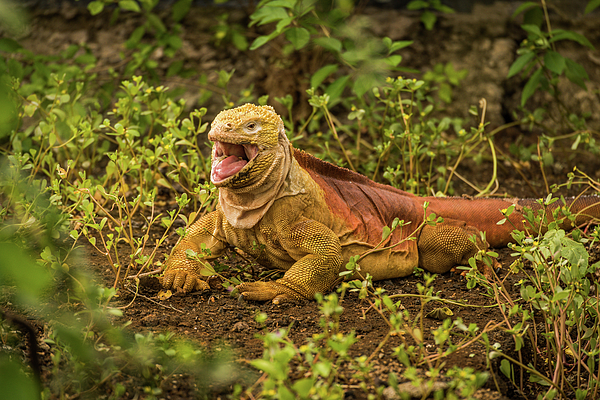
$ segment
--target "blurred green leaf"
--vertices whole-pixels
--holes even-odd
[[[0,354],[0,391],[3,399],[18,400],[36,400],[40,399],[40,395],[36,388],[39,387],[35,381],[34,378],[24,372],[21,365],[14,361],[9,359],[9,357],[3,354]]]
[[[179,0],[173,5],[172,10],[172,18],[175,22],[179,22],[181,20],[186,16],[190,9],[192,2],[192,0]]]
[[[104,8],[104,3],[101,1],[92,1],[87,6],[92,16],[96,15],[102,12]]]
[[[566,64],[565,69],[565,74],[570,81],[578,85],[585,90],[587,89],[585,81],[590,79],[584,67],[576,62],[566,57],[565,61]]]
[[[584,13],[587,14],[591,12],[597,8],[600,7],[600,0],[590,0],[586,6]]]
[[[552,42],[550,43],[562,40],[569,40],[574,41],[592,50],[596,49],[589,40],[584,36],[575,32],[558,29],[552,31],[552,38],[548,41]]]
[[[427,10],[422,13],[420,18],[424,25],[427,30],[432,30],[434,26],[437,19],[436,15],[432,12]]]
[[[129,11],[137,12],[141,12],[141,10],[139,6],[135,0],[123,0],[119,1],[119,7],[124,10]]]
[[[542,77],[543,69],[539,67],[532,75],[527,82],[524,87],[521,98],[521,106],[524,106],[527,101],[535,92],[540,83]]]
[[[0,38],[0,51],[8,53],[12,53],[22,48],[22,47],[19,43],[12,39],[8,38]]]
[[[297,50],[301,49],[307,45],[310,39],[310,33],[305,28],[299,27],[293,27],[288,29],[285,34],[287,39],[293,44],[295,49]]]
[[[0,286],[14,286],[19,289],[15,294],[17,301],[22,304],[29,305],[37,305],[41,303],[41,297],[52,281],[51,275],[46,269],[35,262],[34,260],[15,244],[6,242],[0,242]]]
[[[333,73],[338,70],[339,66],[336,64],[328,64],[317,71],[312,75],[310,83],[311,87],[315,88],[319,87],[326,78]]]
[[[559,75],[562,74],[565,67],[565,58],[557,52],[549,50],[544,56],[544,65],[551,71]]]
[[[540,8],[540,4],[536,2],[525,2],[517,7],[516,9],[513,13],[511,18],[515,19],[515,17],[523,12],[533,8]]]

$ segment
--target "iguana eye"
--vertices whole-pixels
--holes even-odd
[[[256,127],[257,126],[255,122],[250,122],[245,126],[250,130],[254,130]]]

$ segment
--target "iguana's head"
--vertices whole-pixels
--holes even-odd
[[[220,112],[213,121],[207,138],[214,142],[212,153],[212,163],[211,180],[215,186],[237,188],[245,187],[255,182],[269,170],[276,156],[280,134],[285,136],[283,122],[271,106],[257,106],[250,103],[239,107]]]

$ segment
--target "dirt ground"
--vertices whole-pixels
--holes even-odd
[[[439,27],[432,32],[424,30],[415,14],[397,10],[365,9],[364,14],[371,18],[373,32],[398,40],[415,40],[414,44],[404,51],[402,65],[425,71],[440,63],[452,62],[456,69],[467,68],[470,74],[454,92],[455,101],[447,107],[446,114],[464,117],[469,106],[485,96],[488,104],[488,119],[494,127],[510,121],[519,101],[521,80],[505,78],[523,34],[516,21],[509,19],[516,6],[513,2],[498,2],[491,5],[476,5],[472,13],[440,16]],[[225,345],[231,346],[240,361],[261,357],[264,345],[255,336],[263,330],[253,319],[257,312],[267,313],[267,328],[291,327],[290,336],[298,345],[312,335],[321,331],[318,307],[314,301],[290,305],[238,301],[215,281],[211,291],[157,300],[159,286],[155,278],[145,278],[136,301],[124,310],[124,316],[115,322],[131,321],[131,331],[175,332],[211,348]],[[237,70],[229,87],[247,88],[253,83],[258,95],[268,93],[272,98],[289,93],[295,96],[299,116],[308,109],[303,93],[307,86],[306,74],[315,66],[300,62],[291,70],[274,66],[270,48],[266,47],[250,56],[230,46],[226,48],[214,46],[210,11],[197,8],[184,21],[184,43],[181,54],[187,65],[205,71],[214,85],[218,69]],[[64,2],[60,7],[36,11],[31,27],[19,41],[33,52],[58,53],[72,43],[85,43],[99,59],[98,70],[119,63],[122,44],[136,25],[136,20],[124,20],[113,26],[107,26],[105,18],[91,19],[85,11]],[[391,353],[401,340],[395,336],[381,349],[376,348],[389,330],[385,321],[353,292],[343,299],[344,312],[340,321],[343,333],[356,332],[358,341],[350,350],[353,356],[374,354],[372,376],[375,383],[386,386],[389,372],[401,374],[403,367]],[[543,177],[537,165],[524,163],[520,167],[523,175],[518,175],[511,164],[500,164],[498,193],[528,198],[545,194]],[[592,78],[588,93],[569,86],[575,106],[581,111],[600,110],[599,97],[593,92],[600,87],[600,56],[598,51],[578,50],[568,47],[568,54],[583,64]],[[548,183],[563,182],[574,164],[593,177],[599,178],[600,161],[591,154],[557,151],[554,164],[545,171]],[[441,297],[478,305],[489,305],[494,303],[479,287],[468,291],[465,279],[455,274],[437,276],[433,286]],[[556,13],[556,23],[584,33],[593,44],[600,44],[600,31],[596,30],[598,19]],[[448,356],[446,368],[455,365],[485,371],[487,362],[483,346],[476,344],[464,351]],[[501,389],[498,393],[491,377],[477,397],[483,399],[518,399],[523,398],[499,371],[496,359],[491,362]],[[483,328],[488,322],[504,319],[497,308],[472,308],[449,306],[455,316]],[[378,282],[389,294],[417,294],[416,286],[423,278],[413,277]],[[174,377],[172,381],[164,382],[162,399],[190,398],[194,385]],[[536,143],[536,137],[513,128],[498,136],[496,144],[502,151],[509,152],[509,146],[519,138],[523,145]],[[113,275],[102,256],[90,250],[85,262],[107,285],[112,283]],[[346,399],[365,398],[350,370],[340,370],[339,379],[346,389]],[[460,174],[475,183],[483,184],[491,175],[484,165],[466,164]],[[492,343],[500,343],[503,350],[510,354],[515,345],[509,333],[497,329],[489,336]],[[425,341],[433,340],[430,331],[442,324],[438,319],[425,318]],[[416,298],[406,298],[402,303],[413,316],[419,312],[421,302]],[[134,298],[130,291],[121,290],[115,306],[127,305]],[[194,87],[195,83],[168,77],[164,85]],[[231,388],[214,387],[210,397],[224,399]],[[502,249],[498,260],[504,265],[510,264],[510,251]],[[168,254],[178,237],[173,233],[163,248]],[[504,284],[516,292],[513,285],[520,277],[510,274]],[[191,107],[198,96],[198,90],[190,90],[186,98]],[[220,103],[216,101],[209,108],[209,119],[221,109]],[[468,186],[457,182],[459,193],[474,194]],[[526,384],[525,393],[528,398],[535,398],[535,390]],[[591,115],[591,125],[600,123],[600,113]],[[160,66],[166,66],[168,60],[156,53]],[[232,11],[233,17],[243,21],[236,11]],[[251,375],[245,378],[252,382],[258,377]],[[168,208],[175,199],[165,199]],[[440,306],[430,302],[428,309]],[[532,351],[529,343],[524,352]],[[567,194],[578,194],[576,188]],[[501,277],[509,272],[504,267]]]

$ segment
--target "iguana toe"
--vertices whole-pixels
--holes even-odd
[[[193,290],[206,290],[210,289],[209,285],[194,274],[187,271],[177,270],[167,270],[163,277],[159,278],[160,282],[165,289],[173,289],[179,292],[187,293]]]
[[[305,299],[300,294],[289,288],[276,282],[269,281],[271,282],[255,282],[243,283],[237,286],[236,288],[242,298],[246,300],[259,301],[267,301],[271,299],[274,304],[279,304],[287,302],[297,302]]]

